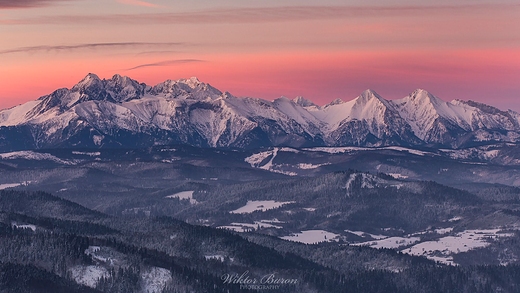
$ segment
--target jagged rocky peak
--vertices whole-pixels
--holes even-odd
[[[55,91],[49,95],[43,96],[37,99],[42,102],[38,104],[25,115],[28,117],[33,117],[46,112],[54,108],[58,109],[62,111],[67,103],[70,101],[70,92],[67,88],[63,88]]]
[[[273,103],[277,104],[282,103],[291,103],[291,100],[288,98],[284,96],[282,96],[278,98],[274,100],[273,99]]]
[[[315,104],[311,101],[301,96],[299,96],[294,99],[293,100],[294,103],[302,107],[309,107],[318,106]]]
[[[118,74],[115,74],[111,79],[107,80],[107,84],[113,85],[115,86],[124,87],[128,85],[139,84],[138,82],[126,76],[122,76]]]
[[[102,82],[100,78],[95,74],[91,73],[88,73],[82,80],[72,87],[71,91],[80,91],[87,88],[95,86],[102,87]]]
[[[334,100],[333,101],[323,107],[335,106],[334,105],[344,104],[346,102],[339,98]]]
[[[192,77],[188,79],[185,79],[184,81],[185,83],[192,88],[194,88],[202,84],[198,78],[196,77]]]
[[[499,109],[495,107],[471,100],[465,101],[457,99],[451,102],[454,104],[465,105],[476,108],[480,110],[485,113],[492,114],[496,114],[507,115],[507,112]]]
[[[69,90],[65,88],[57,90],[50,94],[39,98],[42,102],[29,112],[28,115],[32,117],[44,113],[53,109],[62,112],[68,109],[77,103],[101,98],[99,92],[104,92],[104,85],[102,80],[95,74],[89,73]],[[106,97],[106,93],[104,93],[101,97]]]
[[[143,96],[147,87],[145,83],[140,83],[126,76],[122,76],[116,73],[112,78],[107,80],[103,80],[105,85],[105,89],[110,92],[110,94],[115,101],[120,102],[124,102],[140,98]]]
[[[184,98],[200,100],[204,100],[208,98],[212,99],[216,99],[222,95],[222,92],[217,89],[206,83],[201,82],[197,77],[192,77],[188,79],[168,80],[164,82],[158,84],[151,88],[150,93],[156,95],[163,95],[168,98]]]
[[[451,111],[448,110],[449,104],[423,89],[417,89],[404,98],[392,101],[392,102],[397,108],[403,117],[408,117],[415,121],[415,120],[434,119],[440,115],[441,117]]]
[[[189,89],[194,90],[201,89],[207,87],[207,84],[202,82],[196,77],[190,77],[192,78],[184,79],[179,79],[175,81],[171,81],[171,83],[184,88],[185,90],[190,91]]]

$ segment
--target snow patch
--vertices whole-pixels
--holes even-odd
[[[255,221],[254,224],[246,223],[236,223],[234,222],[228,225],[216,227],[218,228],[231,230],[237,232],[247,232],[256,230],[260,229],[269,228],[281,229],[284,227],[274,225],[266,222],[263,220],[261,221]]]
[[[248,232],[252,230],[253,229],[241,226],[223,225],[225,226],[219,226],[216,228],[221,229],[225,229],[237,232]]]
[[[0,155],[0,159],[7,160],[19,159],[34,160],[44,160],[53,161],[61,164],[72,165],[73,165],[77,162],[74,162],[66,161],[47,153],[42,153],[31,151],[16,151],[18,152],[1,153]]]
[[[221,255],[206,255],[205,258],[207,260],[217,260],[221,262],[224,262],[225,258],[225,256]]]
[[[303,149],[306,151],[317,152],[322,152],[332,154],[338,154],[356,151],[364,151],[373,150],[373,148],[361,147],[314,147],[312,148],[307,148]]]
[[[374,239],[378,240],[386,238],[388,238],[388,236],[382,235],[378,235],[367,233],[368,232],[359,231],[343,230],[348,233],[349,233],[362,237],[366,237],[368,236]]]
[[[237,214],[242,214],[251,213],[257,211],[267,211],[267,210],[279,208],[284,205],[293,203],[295,202],[279,202],[272,200],[265,200],[263,201],[248,201],[245,206],[242,207],[232,211],[230,211],[230,213]]]
[[[382,240],[364,242],[360,243],[351,244],[349,245],[356,246],[368,246],[370,247],[379,249],[380,248],[385,248],[394,249],[410,245],[420,241],[420,237],[388,237],[390,238],[380,239]]]
[[[409,176],[404,175],[397,173],[388,173],[388,175],[389,175],[396,179],[405,179],[409,177]]]
[[[306,148],[302,150],[308,151],[319,152],[323,152],[331,154],[337,154],[354,152],[365,151],[391,150],[403,152],[408,152],[408,153],[420,156],[435,155],[434,153],[408,148],[397,146],[389,146],[385,147],[320,147]]]
[[[389,146],[391,147],[386,147],[380,148],[378,149],[393,150],[404,152],[407,152],[411,154],[417,155],[419,156],[432,155],[432,153],[428,152],[421,151],[413,149],[396,146]]]
[[[170,159],[162,159],[161,162],[166,163],[173,163],[182,159],[178,158],[172,158]]]
[[[8,188],[12,188],[20,186],[25,186],[29,185],[32,181],[23,181],[25,182],[17,183],[12,183],[0,184],[0,190],[6,189]]]
[[[31,229],[32,231],[36,231],[36,226],[32,224],[17,224],[16,222],[12,222],[11,225],[13,228],[24,229]]]
[[[188,199],[191,205],[192,204],[196,204],[198,203],[197,200],[193,199],[193,195],[194,191],[184,191],[168,196],[164,197],[167,198],[177,198],[181,200]]]
[[[271,150],[254,154],[244,159],[248,163],[253,167],[269,171],[274,173],[278,173],[290,176],[295,176],[298,174],[294,172],[280,170],[280,166],[273,164],[273,161],[277,155],[279,150],[286,149],[290,149],[292,153],[294,149],[286,148],[275,148]],[[270,157],[271,157],[269,161],[262,165],[260,164]]]
[[[281,237],[281,239],[308,244],[316,244],[322,242],[327,242],[338,241],[340,235],[330,232],[323,230],[307,230],[299,233],[294,234],[287,236]]]
[[[99,152],[87,152],[73,151],[72,154],[80,155],[84,155],[92,157],[100,156],[102,154]]]
[[[296,165],[297,168],[305,170],[311,169],[315,169],[320,167],[323,166],[332,164],[330,163],[325,163],[314,165],[315,164],[303,163],[298,163],[300,164]]]
[[[109,275],[108,271],[103,267],[95,265],[91,265],[87,266],[83,265],[79,265],[72,267],[69,271],[73,280],[77,283],[93,288],[95,288],[97,284],[102,277],[108,277]]]
[[[448,220],[448,222],[453,222],[458,221],[462,219],[462,217],[458,216],[456,217],[454,217]]]
[[[102,141],[104,138],[104,136],[100,135],[94,135],[92,138],[94,144],[98,146],[101,146],[102,142]]]
[[[150,293],[154,292],[158,293],[163,291],[163,290],[168,284],[172,282],[171,272],[167,269],[156,267],[152,267],[149,269],[144,270],[141,274],[141,284],[142,292]]]
[[[0,190],[3,190],[4,189],[17,187],[23,184],[17,183],[12,183],[10,184],[0,184]]]
[[[300,153],[300,151],[292,148],[287,147],[283,147],[278,150],[284,152]]]
[[[286,222],[281,221],[276,218],[275,218],[271,220],[261,220],[262,223],[273,223],[282,224]]]
[[[443,228],[435,229],[434,232],[438,234],[447,234],[452,232],[453,230],[453,228],[451,227],[447,228]]]

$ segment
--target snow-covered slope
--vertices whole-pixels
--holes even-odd
[[[142,147],[161,144],[187,144],[204,147],[224,147],[251,148],[275,146],[307,147],[314,146],[371,146],[440,144],[445,147],[456,147],[485,142],[508,141],[520,141],[520,114],[513,111],[502,111],[480,103],[459,101],[445,102],[423,90],[417,90],[401,100],[387,101],[372,90],[367,90],[355,99],[347,102],[338,100],[321,107],[301,97],[291,100],[284,97],[272,101],[250,98],[236,98],[194,78],[166,81],[153,87],[116,74],[110,79],[101,79],[94,74],[89,74],[70,89],[60,89],[37,100],[13,108],[0,111],[0,151],[40,148],[67,147]]]

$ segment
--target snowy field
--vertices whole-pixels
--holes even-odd
[[[453,234],[453,227],[447,227],[423,231],[401,237],[387,237],[383,235],[375,235],[359,231],[344,230],[347,232],[363,237],[371,236],[375,240],[349,244],[353,246],[367,246],[378,249],[380,248],[399,249],[403,253],[418,256],[423,256],[432,260],[451,265],[457,265],[453,261],[453,255],[469,251],[474,249],[486,247],[490,245],[489,241],[503,237],[511,237],[515,234],[503,232],[501,229],[475,230],[467,230]],[[436,240],[420,242],[421,240],[420,236],[430,233],[435,233],[441,237]],[[449,220],[450,222],[462,219],[458,217]]]
[[[307,230],[299,233],[294,234],[287,236],[281,237],[281,239],[308,244],[314,244],[322,242],[328,242],[337,241],[340,235],[330,232],[323,230]]]
[[[33,181],[23,181],[25,182],[17,183],[8,183],[0,184],[0,190],[6,189],[8,188],[12,188],[20,186],[26,186],[32,182]]]
[[[230,211],[230,213],[237,214],[242,214],[251,213],[257,211],[267,211],[267,210],[279,208],[284,205],[293,203],[295,202],[279,202],[272,200],[265,200],[263,201],[248,201],[245,206],[242,207],[232,211]]]
[[[414,255],[424,256],[430,259],[444,263],[454,265],[452,255],[465,252],[473,249],[485,247],[491,244],[487,241],[501,237],[510,237],[515,235],[511,233],[501,233],[501,229],[490,229],[488,230],[466,230],[451,236],[443,237],[436,241],[428,241],[417,244],[409,248],[402,250],[403,253]],[[451,230],[447,231],[438,231],[441,232],[451,232]]]
[[[195,204],[199,203],[194,199],[193,200],[193,195],[194,191],[184,191],[168,196],[165,197],[168,198],[177,198],[181,200],[188,199],[190,202],[190,204]]]
[[[47,153],[41,153],[30,151],[15,151],[17,152],[1,153],[0,154],[0,159],[9,160],[15,159],[36,160],[42,160],[53,161],[57,163],[68,165],[73,165],[77,163],[76,161],[66,161]]]
[[[22,185],[21,183],[10,183],[6,184],[0,184],[0,190],[6,189],[8,188],[12,188]]]

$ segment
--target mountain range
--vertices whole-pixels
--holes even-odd
[[[195,78],[166,81],[152,87],[127,77],[115,75],[110,79],[100,79],[96,74],[89,74],[70,89],[63,88],[40,98],[12,108],[0,111],[0,151],[54,148],[105,148],[120,147],[131,148],[157,145],[186,144],[199,147],[231,148],[248,149],[277,146],[303,147],[324,146],[353,146],[376,147],[388,146],[460,148],[500,142],[520,142],[520,114],[511,110],[505,111],[478,102],[457,100],[446,102],[424,90],[418,89],[402,99],[386,100],[372,90],[367,90],[353,100],[346,102],[338,99],[324,106],[319,106],[301,97],[292,100],[283,97],[270,101],[254,98],[240,98],[219,90]]]

